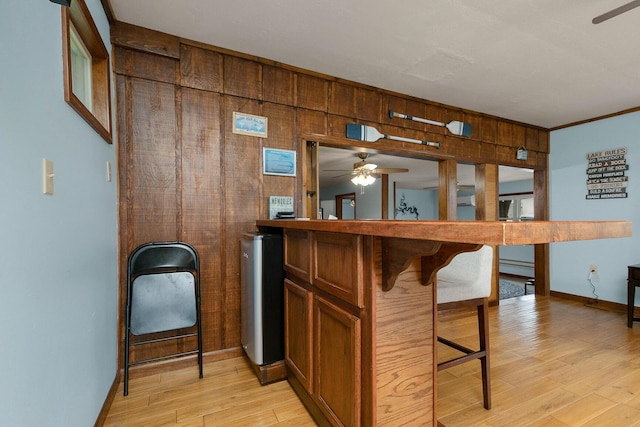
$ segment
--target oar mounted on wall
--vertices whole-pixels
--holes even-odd
[[[393,110],[389,110],[389,116],[392,118],[400,118],[419,122],[438,126],[445,127],[453,134],[459,136],[469,137],[471,134],[472,128],[471,124],[466,123],[458,121],[452,121],[447,124],[435,121],[394,112]]]
[[[382,134],[376,129],[370,126],[350,123],[351,124],[347,124],[347,138],[357,140],[369,142],[375,142],[379,139],[384,138],[399,141],[419,144],[434,147],[438,149],[440,148],[440,143],[436,142],[426,141]]]

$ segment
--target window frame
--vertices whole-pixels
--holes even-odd
[[[61,7],[62,13],[62,35],[64,96],[65,100],[88,124],[92,126],[107,143],[112,144],[111,107],[110,72],[109,61],[109,54],[87,7],[84,0],[73,0],[70,7]],[[91,56],[91,105],[89,109],[73,92],[71,38],[72,26]]]
[[[499,204],[503,201],[511,201],[509,202],[514,203],[513,208],[514,218],[504,217],[500,215],[500,207],[499,210],[499,220],[502,221],[512,222],[531,221],[535,219],[532,217],[525,217],[521,216],[522,214],[521,207],[519,201],[531,199],[534,203],[534,196],[533,192],[524,192],[522,193],[513,193],[503,194],[499,195]]]
[[[92,76],[91,72],[92,64],[92,56],[82,39],[73,25],[73,23],[70,23],[70,46],[72,67],[71,65],[72,74],[71,78],[72,82],[72,91],[75,96],[77,96],[90,111],[92,110],[92,101],[91,97],[92,91]],[[77,59],[78,54],[74,55],[74,45],[76,45],[83,62],[86,63],[86,67],[82,71],[82,76],[78,76],[77,69],[73,67],[77,62],[76,57]],[[79,91],[85,94],[86,100],[82,97],[78,90],[79,77],[82,78],[83,87]]]

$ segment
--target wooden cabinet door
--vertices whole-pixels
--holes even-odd
[[[358,235],[324,232],[315,232],[312,237],[313,257],[313,284],[319,288],[355,306],[363,307],[363,283],[362,236]]]
[[[324,299],[316,296],[314,301],[315,323],[315,348],[314,373],[315,391],[314,398],[325,415],[334,426],[360,426],[361,390],[361,322],[359,318]]]
[[[308,392],[312,394],[312,361],[313,357],[312,346],[312,305],[313,301],[311,291],[304,288],[285,278],[285,360],[288,367],[298,379]]]
[[[286,229],[284,232],[283,244],[284,248],[284,269],[289,273],[294,275],[307,282],[311,282],[311,247],[310,232],[302,230],[294,230]]]

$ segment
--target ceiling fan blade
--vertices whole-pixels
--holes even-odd
[[[371,171],[377,169],[377,164],[367,163],[357,167],[356,168],[354,164],[354,169],[368,170]]]
[[[402,173],[409,172],[409,170],[405,168],[377,168],[371,172],[378,174],[383,174]]]
[[[357,171],[350,171],[348,172],[344,171],[347,172],[333,177],[334,178],[338,178],[342,177],[349,176],[357,175]]]
[[[596,17],[592,21],[593,24],[598,24],[621,14],[628,11],[640,6],[640,0],[635,0],[621,6]]]

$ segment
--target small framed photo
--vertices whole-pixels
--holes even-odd
[[[263,148],[263,173],[267,175],[279,175],[296,177],[296,151],[267,148]]]
[[[268,118],[260,116],[253,115],[236,112],[233,112],[233,133],[258,137],[267,138]]]

